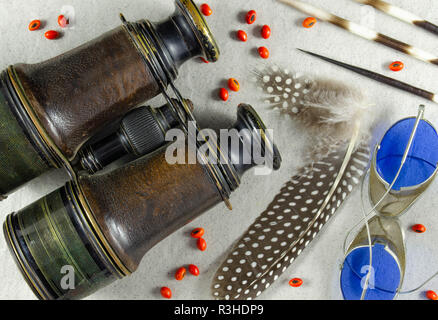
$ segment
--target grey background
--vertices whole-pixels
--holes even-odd
[[[438,68],[419,61],[377,44],[366,41],[326,23],[318,23],[313,29],[307,30],[299,26],[305,15],[272,0],[210,0],[214,13],[207,20],[221,47],[222,56],[218,63],[206,65],[197,61],[188,62],[181,69],[177,85],[183,94],[195,102],[197,118],[202,126],[227,127],[235,118],[236,106],[243,101],[255,107],[270,128],[275,129],[275,138],[284,159],[282,169],[268,177],[256,176],[251,172],[246,175],[240,188],[232,195],[233,211],[228,211],[222,203],[160,243],[149,252],[133,275],[115,283],[93,295],[88,299],[160,299],[159,288],[164,285],[171,286],[175,299],[210,299],[210,285],[212,277],[231,246],[271,201],[283,184],[302,163],[302,158],[308,137],[294,128],[293,122],[266,107],[249,79],[252,69],[264,64],[253,51],[259,46],[265,45],[271,50],[271,58],[267,61],[293,70],[345,81],[364,90],[375,105],[369,112],[378,115],[376,139],[396,120],[416,114],[418,105],[425,101],[308,57],[296,51],[296,46],[317,52],[392,76],[438,93]],[[121,11],[129,21],[145,18],[155,21],[165,18],[174,10],[173,1],[132,0],[120,1],[96,0],[47,1],[0,0],[0,69],[19,62],[35,63],[62,53],[120,25],[118,15]],[[259,298],[268,299],[340,299],[339,268],[343,258],[342,245],[347,232],[362,217],[358,205],[360,197],[357,189],[318,236],[284,274]],[[438,215],[436,211],[438,186],[436,180],[425,196],[402,219],[407,241],[407,265],[404,289],[412,289],[436,271],[438,264]],[[382,32],[431,52],[438,52],[438,38],[426,32],[348,0],[307,0],[346,18],[366,24]],[[62,185],[67,177],[62,171],[54,171],[38,179],[0,203],[0,220],[4,220],[6,215],[29,204]],[[35,299],[15,265],[2,238],[0,242],[0,299]],[[32,32],[27,31],[28,23],[34,18],[44,19],[47,24],[44,30],[57,29],[57,17],[63,5],[73,5],[76,21],[74,28],[65,31],[63,38],[56,41],[48,41],[43,36],[44,31]],[[437,23],[438,3],[432,0],[389,0],[393,3]],[[230,76],[240,80],[242,89],[226,103],[219,101],[216,92]],[[172,279],[176,267],[196,263],[202,271],[198,278],[190,277],[179,283]],[[199,226],[206,228],[207,251],[199,252],[188,235],[191,229]],[[241,22],[242,13],[254,8],[258,13],[257,21],[252,27]],[[257,37],[256,27],[268,23],[272,29],[272,36],[268,41]],[[403,60],[407,66],[404,71],[396,74],[388,71],[386,66],[393,60]],[[438,107],[427,102],[426,117],[437,126]],[[424,223],[428,229],[427,234],[417,235],[407,229],[414,223]],[[250,39],[246,44],[235,40],[233,34],[238,29],[246,30]],[[301,277],[305,284],[299,289],[288,287],[290,277]],[[424,290],[410,295],[403,295],[398,299],[424,299]],[[438,278],[424,288],[438,290]],[[158,106],[159,101],[152,101],[153,106]]]

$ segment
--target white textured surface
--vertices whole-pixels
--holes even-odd
[[[90,299],[160,299],[159,288],[164,285],[171,287],[176,299],[210,299],[211,278],[230,247],[266,207],[283,184],[300,164],[300,156],[303,152],[306,136],[294,129],[293,123],[288,118],[281,118],[262,104],[249,81],[250,70],[262,62],[255,51],[258,46],[265,45],[271,50],[270,62],[295,70],[345,81],[366,90],[377,111],[382,111],[378,128],[381,134],[393,122],[403,117],[415,115],[419,103],[427,103],[426,117],[438,127],[438,107],[413,96],[360,77],[297,52],[295,48],[300,47],[392,76],[438,93],[438,67],[421,62],[385,47],[359,38],[326,23],[319,23],[309,31],[299,26],[305,15],[273,0],[210,0],[214,14],[207,18],[221,48],[222,55],[219,63],[206,65],[195,60],[182,66],[177,84],[183,94],[194,101],[201,126],[227,126],[235,119],[236,105],[241,102],[251,103],[269,126],[275,130],[276,139],[284,160],[281,170],[268,177],[256,176],[248,172],[239,190],[232,195],[233,211],[229,212],[224,205],[219,205],[159,244],[146,255],[139,268],[132,276],[117,282],[91,296]],[[118,13],[122,11],[128,20],[147,18],[154,21],[167,17],[173,10],[173,1],[132,0],[128,1],[80,0],[69,2],[50,0],[40,1],[0,0],[0,69],[19,62],[35,63],[69,50],[120,24]],[[320,234],[275,284],[262,295],[261,299],[341,299],[338,283],[343,241],[347,232],[361,217],[358,205],[359,193],[357,189]],[[402,219],[407,241],[407,267],[404,288],[411,289],[432,274],[438,266],[438,213],[435,209],[438,204],[438,198],[433,196],[438,190],[436,181],[427,193]],[[431,52],[438,50],[438,38],[426,32],[348,0],[307,0],[341,16],[371,27]],[[4,220],[6,215],[23,207],[62,185],[66,176],[61,172],[54,172],[36,180],[0,204],[0,220]],[[2,240],[0,244],[0,299],[35,299],[22,278]],[[26,25],[35,17],[48,21],[45,30],[57,27],[57,17],[63,4],[75,6],[76,27],[66,31],[62,39],[55,41],[44,40],[43,31],[29,32]],[[390,2],[438,23],[438,4],[432,0],[391,0]],[[242,92],[232,94],[229,103],[218,102],[217,91],[230,76],[240,79]],[[180,283],[172,279],[175,268],[191,263],[198,264],[202,274],[197,278],[189,276]],[[206,228],[207,252],[198,251],[188,233],[193,228],[199,226]],[[258,12],[257,22],[251,26],[242,23],[242,14],[253,8]],[[405,61],[405,70],[397,74],[389,72],[386,67],[393,60]],[[260,39],[257,28],[262,24],[270,24],[273,34],[269,40]],[[407,228],[414,223],[424,223],[429,231],[422,235],[413,234]],[[239,29],[246,30],[249,36],[247,44],[234,40],[234,32]],[[289,287],[288,280],[296,276],[304,279],[304,285],[298,289]],[[404,296],[399,299],[425,299],[422,291]],[[438,290],[438,278],[424,288]]]

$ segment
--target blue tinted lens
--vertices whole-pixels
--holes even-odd
[[[436,131],[428,122],[421,120],[418,127],[409,155],[397,180],[393,188],[396,190],[421,184],[431,177],[436,169],[438,158],[438,136]],[[390,185],[393,181],[400,166],[403,156],[416,121],[415,117],[401,120],[391,127],[385,135],[381,143],[381,146],[377,153],[376,164],[377,162],[377,171],[382,178]]]
[[[384,245],[380,244],[376,244],[372,248],[373,259],[368,289],[365,295],[365,300],[392,300],[395,296],[400,283],[401,277],[400,269],[394,256],[386,250]],[[367,273],[369,269],[369,247],[359,247],[350,252],[345,261],[341,274],[341,288],[345,300],[360,300]]]

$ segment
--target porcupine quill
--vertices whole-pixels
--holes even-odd
[[[400,20],[416,26],[428,31],[438,36],[438,26],[420,17],[419,17],[412,13],[384,1],[378,0],[352,0],[365,5],[369,5],[379,10]]]
[[[374,80],[396,88],[424,98],[435,103],[438,103],[438,95],[434,93],[416,87],[411,85],[392,78],[385,76],[381,74],[351,65],[332,59],[319,55],[318,54],[300,49],[297,49],[302,52],[318,58],[331,63],[342,67],[369,78]]]
[[[217,271],[212,284],[212,295],[218,299],[255,299],[281,275],[316,236],[359,182],[368,164],[370,152],[367,142],[367,131],[360,128],[360,123],[368,106],[360,92],[334,81],[307,78],[291,74],[275,67],[265,72],[257,72],[258,82],[268,96],[268,102],[273,108],[277,108],[305,126],[308,131],[315,139],[316,150],[311,151],[309,157],[311,161],[300,170],[291,180],[287,182],[265,211],[261,214],[238,241]]]
[[[322,9],[297,0],[279,0],[279,1],[295,8],[307,14],[332,24],[348,31],[351,33],[361,37],[381,44],[414,57],[420,60],[433,64],[438,65],[438,56],[434,55],[430,53],[380,33],[330,13]]]

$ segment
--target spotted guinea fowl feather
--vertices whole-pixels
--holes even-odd
[[[370,153],[365,137],[365,131],[360,129],[363,112],[368,105],[360,93],[340,83],[317,79],[317,80],[291,73],[274,66],[271,70],[256,71],[259,85],[267,95],[266,103],[280,110],[305,126],[314,138],[317,151],[309,155],[310,163],[305,166],[286,184],[268,207],[256,220],[239,240],[218,270],[213,280],[212,287],[213,296],[218,299],[255,299],[279,277],[315,237],[359,182],[367,167]]]
[[[214,278],[212,288],[213,296],[219,299],[253,299],[257,297],[275,281],[286,270],[318,233],[333,215],[360,180],[367,166],[369,155],[369,148],[361,144],[352,155],[342,175],[336,184],[338,174],[345,159],[345,149],[332,152],[325,158],[303,168],[300,173],[288,181],[266,210],[261,214],[237,243],[218,270]]]
[[[298,73],[294,73],[274,65],[261,70],[255,70],[256,84],[264,92],[264,103],[274,109],[279,110],[281,114],[288,115],[296,122],[304,126],[309,136],[314,138],[309,156],[311,162],[326,155],[328,151],[334,149],[351,138],[355,129],[354,122],[361,120],[361,129],[358,142],[366,139],[369,133],[371,118],[369,110],[370,106],[362,92],[341,82],[328,79],[312,77]]]

